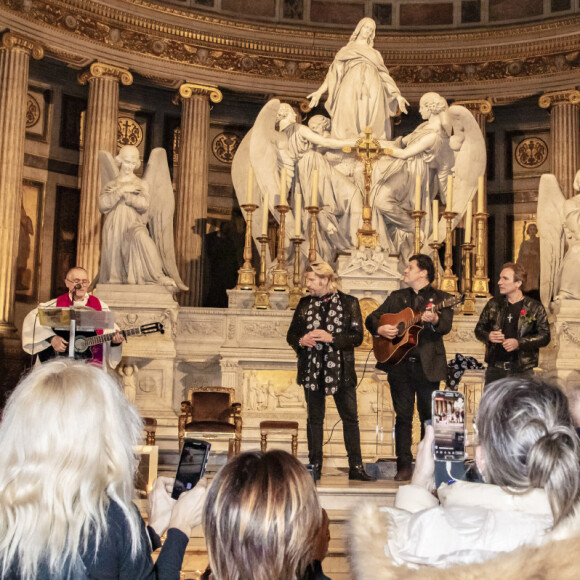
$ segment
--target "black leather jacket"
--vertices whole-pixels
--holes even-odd
[[[519,365],[522,371],[530,370],[538,365],[539,355],[539,349],[550,343],[550,329],[546,312],[542,304],[534,299],[524,296],[522,311],[526,311],[526,315],[520,315],[518,322],[518,337],[519,348],[517,349]],[[498,348],[502,348],[501,344],[489,342],[489,332],[502,328],[508,309],[507,299],[503,295],[489,301],[484,308],[475,329],[476,338],[486,344],[485,362],[492,365],[495,361]]]
[[[333,344],[342,354],[343,359],[342,372],[339,387],[356,387],[357,379],[355,368],[355,361],[354,348],[360,346],[363,340],[364,329],[362,323],[362,318],[358,299],[350,295],[338,291],[343,308],[344,324],[344,331],[339,334],[333,335]],[[300,301],[295,311],[287,336],[287,342],[296,351],[298,358],[298,366],[297,383],[303,386],[306,373],[307,359],[307,348],[301,347],[298,341],[308,332],[307,327],[306,313],[308,309],[309,302],[316,298],[311,296],[305,296]]]

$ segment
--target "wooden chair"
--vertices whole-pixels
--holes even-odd
[[[292,455],[297,457],[298,439],[298,430],[299,426],[298,422],[292,421],[277,421],[274,420],[270,421],[264,421],[260,422],[261,444],[261,451],[266,453],[267,447],[267,438],[270,433],[282,433],[291,435]]]
[[[146,433],[146,445],[155,445],[156,437],[157,419],[149,417],[144,417],[143,419],[144,425],[144,429]]]
[[[184,438],[196,438],[208,440],[215,439],[228,439],[228,458],[240,453],[242,434],[241,404],[233,402],[235,390],[231,387],[207,387],[193,387],[188,391],[188,400],[181,402],[181,413],[178,424],[178,433],[180,450],[182,448]]]

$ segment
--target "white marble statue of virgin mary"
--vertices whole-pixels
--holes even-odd
[[[340,139],[358,137],[369,125],[375,138],[391,140],[391,127],[390,118],[397,113],[397,107],[406,114],[408,102],[403,97],[385,65],[381,54],[373,47],[376,28],[374,19],[366,17],[359,22],[348,43],[336,55],[323,83],[318,90],[308,96],[311,109],[316,106],[324,94],[328,91],[328,97],[325,106],[331,117],[331,136]]]

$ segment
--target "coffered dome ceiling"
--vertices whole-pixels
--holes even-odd
[[[497,102],[564,88],[574,88],[580,84],[580,0],[487,0],[451,0],[434,3],[423,0],[394,0],[390,2],[365,0],[172,0],[161,2],[138,0],[0,0],[0,26],[36,38],[44,46],[46,55],[80,69],[97,60],[128,68],[136,77],[168,87],[176,87],[185,80],[249,92],[304,96],[320,85],[336,51],[346,43],[359,17],[371,15],[379,24],[375,45],[407,98],[415,101],[427,90],[436,90],[450,98],[492,97]],[[301,8],[300,18],[288,17],[288,7]],[[410,20],[411,7],[418,16]],[[528,7],[527,13],[522,13],[521,6]]]

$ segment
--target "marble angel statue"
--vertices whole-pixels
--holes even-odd
[[[152,151],[142,179],[133,173],[140,165],[139,151],[135,146],[123,146],[116,158],[106,151],[99,151],[102,190],[99,196],[99,210],[105,217],[102,233],[101,261],[97,280],[98,284],[158,284],[166,286],[175,291],[188,289],[180,278],[176,265],[173,234],[174,195],[165,149],[157,148]]]
[[[311,108],[316,107],[322,96],[328,91],[328,96],[325,106],[330,115],[332,123],[331,133],[333,137],[344,139],[358,137],[370,125],[374,138],[390,140],[391,136],[391,125],[390,118],[394,116],[399,108],[403,113],[407,112],[408,103],[402,96],[395,82],[390,75],[381,55],[373,46],[376,29],[376,24],[372,18],[363,18],[357,25],[347,44],[336,55],[323,83],[318,90],[308,96]]]
[[[253,167],[258,195],[255,203],[261,205],[265,192],[269,192],[269,210],[279,222],[279,215],[275,207],[279,202],[281,168],[287,168],[286,190],[303,194],[303,207],[311,201],[312,173],[315,168],[319,170],[319,195],[318,202],[321,208],[319,216],[320,230],[318,251],[324,259],[333,263],[335,252],[350,247],[350,242],[344,234],[344,227],[339,223],[342,217],[348,215],[350,206],[360,204],[362,197],[358,187],[334,168],[326,158],[326,150],[339,149],[344,145],[353,144],[354,140],[338,140],[331,137],[325,129],[327,123],[315,118],[311,128],[296,122],[296,114],[290,105],[274,99],[266,104],[260,112],[253,127],[240,144],[232,165],[232,179],[240,205],[247,201],[247,175],[249,166]],[[295,215],[290,211],[286,216],[286,235],[288,241],[295,231]],[[262,212],[256,211],[253,215],[253,237],[257,237],[262,230]],[[307,213],[303,211],[301,216],[303,225],[302,232],[306,231],[306,219]],[[304,243],[301,250],[307,255],[308,249]],[[290,195],[289,202],[293,207],[293,199]],[[268,260],[274,259],[268,255]]]
[[[573,184],[574,190],[579,193],[570,199],[565,199],[555,176],[551,174],[542,175],[539,186],[537,214],[537,222],[540,235],[540,259],[541,263],[540,286],[540,294],[542,302],[547,309],[552,300],[558,298],[580,299],[580,277],[578,273],[580,268],[580,171],[577,171]]]
[[[435,92],[422,95],[420,102],[420,114],[425,121],[409,134],[393,142],[381,143],[390,148],[391,152],[377,161],[373,171],[373,184],[371,190],[371,203],[376,221],[379,243],[385,251],[400,253],[404,261],[412,253],[413,235],[413,221],[407,212],[413,208],[415,182],[418,175],[421,182],[421,207],[427,214],[422,223],[424,244],[432,235],[434,227],[438,227],[439,240],[444,239],[445,225],[443,218],[437,226],[434,222],[437,218],[431,215],[433,199],[439,194],[442,204],[447,202],[447,179],[450,174],[454,174],[453,210],[458,214],[454,221],[454,227],[460,221],[477,190],[478,177],[485,172],[486,156],[485,143],[480,128],[470,112],[463,106],[448,106],[446,100]]]

